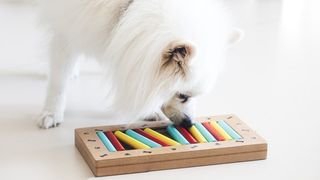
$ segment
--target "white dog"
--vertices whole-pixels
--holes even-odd
[[[98,60],[105,70],[107,78],[112,81],[110,94],[113,98],[113,109],[126,115],[127,119],[157,119],[168,118],[176,124],[187,126],[191,125],[192,110],[191,106],[193,97],[209,91],[214,83],[223,64],[223,55],[227,47],[240,39],[241,33],[231,27],[228,13],[219,3],[213,0],[44,0],[41,6],[42,11],[40,16],[53,35],[50,45],[50,62],[51,68],[46,103],[41,117],[38,122],[40,128],[49,128],[58,126],[63,120],[66,98],[66,88],[75,68],[79,54],[84,54]]]

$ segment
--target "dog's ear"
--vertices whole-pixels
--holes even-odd
[[[234,45],[242,40],[244,36],[244,32],[240,29],[236,28],[233,28],[231,32],[229,34],[228,39],[228,43],[229,47],[233,46]]]
[[[187,42],[179,41],[174,41],[176,42],[171,42],[168,46],[164,51],[162,55],[163,66],[174,65],[178,65],[179,67],[186,66],[187,66],[190,60],[193,56],[195,52],[195,48],[194,47],[191,43]]]

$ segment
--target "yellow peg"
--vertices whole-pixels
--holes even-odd
[[[116,131],[114,134],[119,140],[127,144],[136,149],[149,149],[150,147],[131,137],[127,135],[120,131]]]
[[[200,143],[206,143],[207,141],[205,138],[194,125],[193,126],[189,128],[190,133],[191,133],[196,140]]]
[[[181,145],[181,144],[170,138],[168,138],[168,137],[161,134],[149,128],[145,128],[144,131],[150,135],[153,136],[158,139],[168,144],[173,146],[180,145]]]

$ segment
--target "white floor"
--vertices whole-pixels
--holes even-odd
[[[320,106],[320,10],[320,3],[316,0],[312,1],[304,0],[225,0],[229,8],[234,11],[236,22],[246,33],[245,39],[230,51],[226,68],[219,81],[216,88],[208,95],[201,97],[197,109],[197,115],[203,115],[235,113],[268,140],[269,145],[268,160],[249,162],[170,170],[100,178],[117,180],[124,179],[181,179],[186,178],[209,179],[299,179],[320,180],[320,146],[319,135],[320,120],[319,116]],[[90,179],[94,176],[74,146],[73,137],[75,128],[119,123],[112,120],[107,113],[103,113],[103,104],[100,98],[103,94],[101,90],[101,82],[98,75],[93,72],[95,65],[91,64],[69,90],[69,98],[66,114],[65,123],[59,128],[47,130],[39,130],[35,125],[34,120],[41,108],[45,95],[45,89],[46,79],[41,70],[46,67],[44,36],[36,25],[35,16],[35,11],[33,7],[11,3],[0,3],[0,161],[0,179],[66,179],[71,180]]]

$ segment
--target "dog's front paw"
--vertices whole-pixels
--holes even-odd
[[[152,115],[148,116],[142,120],[147,121],[158,121],[165,120],[165,116],[164,118],[161,114],[157,113],[153,113]]]
[[[62,123],[63,119],[62,119],[63,117],[62,116],[58,116],[53,113],[46,111],[44,111],[38,119],[37,121],[37,125],[41,128],[46,129],[53,128],[58,126]]]

